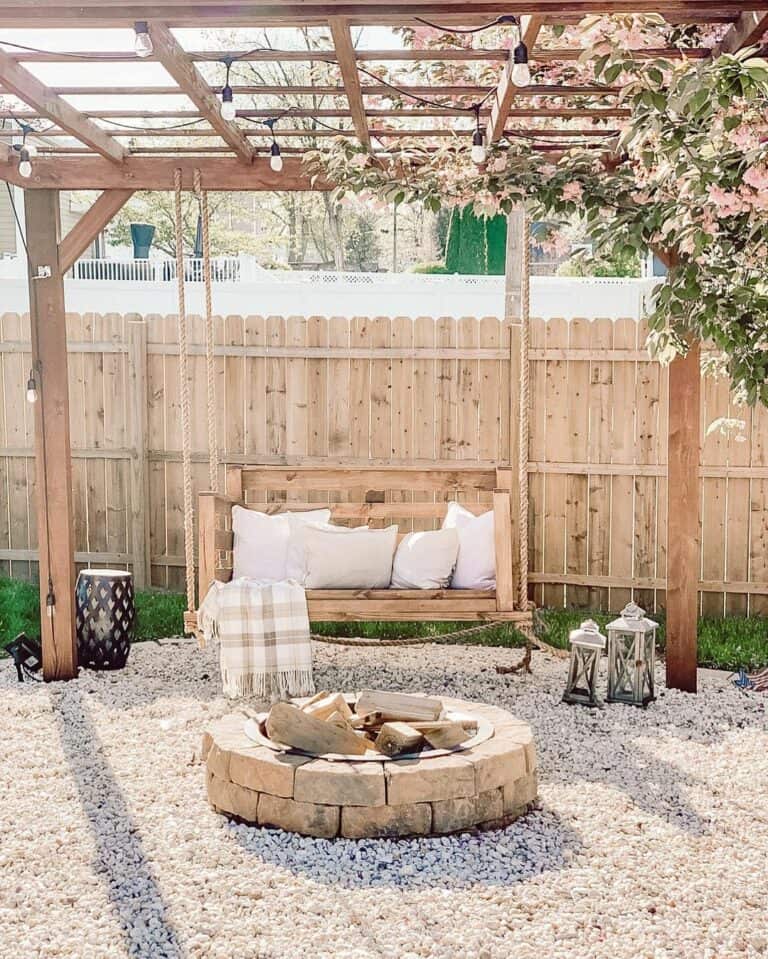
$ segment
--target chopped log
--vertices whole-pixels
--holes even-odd
[[[416,751],[422,743],[424,738],[421,733],[404,722],[388,722],[383,725],[375,742],[376,747],[383,753],[392,757]]]
[[[302,710],[306,710],[308,707],[330,695],[330,692],[327,690],[322,690],[311,697],[307,699],[302,703],[300,707]]]
[[[307,714],[298,708],[287,703],[277,703],[271,709],[266,721],[266,729],[268,736],[276,742],[318,755],[332,753],[361,755],[367,750],[361,738],[350,729],[343,729]]]
[[[338,711],[343,716],[348,719],[352,717],[352,712],[341,693],[328,694],[323,698],[312,703],[307,704],[303,707],[303,711],[307,714],[321,720],[327,720],[329,716]]]
[[[473,735],[476,733],[478,725],[477,720],[467,717],[467,718],[451,720],[440,720],[433,722],[411,722],[412,727],[425,734],[433,730],[451,727],[457,725],[461,726],[464,730],[471,731]]]
[[[380,726],[383,722],[383,714],[379,711],[359,715],[353,713],[350,723],[353,728],[369,730],[375,727]]]
[[[354,728],[349,721],[340,711],[337,710],[324,720],[324,721],[343,728],[350,729]]]
[[[356,710],[357,714],[380,711],[385,721],[422,721],[437,720],[442,712],[442,702],[437,698],[373,690],[363,690],[358,697],[356,704]]]
[[[471,734],[458,722],[453,722],[440,726],[436,726],[429,730],[423,732],[424,737],[429,745],[435,749],[450,749],[457,746],[471,738]]]

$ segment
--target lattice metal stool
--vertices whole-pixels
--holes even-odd
[[[86,569],[80,572],[76,586],[76,622],[79,666],[97,669],[118,669],[123,667],[127,660],[134,634],[135,612],[133,582],[131,573],[119,570]]]

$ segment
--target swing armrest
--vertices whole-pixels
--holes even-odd
[[[232,578],[233,557],[232,507],[238,503],[235,499],[223,494],[212,492],[200,492],[198,502],[199,540],[199,567],[198,590],[199,602],[203,599],[213,581],[227,582]]]

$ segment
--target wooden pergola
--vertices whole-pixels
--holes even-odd
[[[575,61],[581,52],[572,46],[540,45],[542,30],[551,24],[576,24],[587,14],[660,12],[671,24],[726,24],[718,50],[732,52],[755,42],[768,27],[768,10],[744,9],[743,0],[573,0],[567,4],[530,0],[514,10],[494,0],[412,0],[406,3],[360,0],[353,2],[210,0],[84,0],[74,4],[53,0],[0,0],[0,93],[22,102],[20,109],[0,109],[0,118],[27,123],[46,121],[45,138],[28,179],[19,174],[17,151],[0,142],[0,178],[25,189],[33,367],[41,372],[42,389],[35,410],[38,506],[37,513],[45,679],[69,679],[78,672],[74,628],[74,553],[64,275],[136,190],[171,190],[178,170],[183,188],[192,189],[196,170],[209,191],[294,191],[330,189],[328,182],[311,184],[290,144],[293,139],[337,135],[333,130],[291,126],[291,118],[331,119],[374,152],[394,147],[403,137],[441,138],[472,135],[468,105],[476,103],[487,141],[525,135],[540,149],[557,153],[564,145],[585,141],[604,151],[611,146],[609,121],[628,115],[617,103],[618,87],[579,83],[514,85],[512,55],[506,48],[356,49],[352,38],[358,26],[421,26],[421,17],[446,26],[472,27],[514,13],[533,64]],[[700,373],[697,347],[670,367],[668,465],[667,677],[671,686],[695,692],[699,524]],[[34,73],[35,64],[85,61],[108,64],[138,62],[134,49],[98,52],[71,50],[21,49],[3,41],[2,29],[134,27],[146,23],[154,48],[147,60],[161,64],[173,83],[160,86],[46,86]],[[233,121],[221,117],[218,87],[207,81],[200,67],[228,56],[240,61],[322,61],[336,66],[340,83],[311,86],[232,85],[234,95],[298,97],[312,94],[340,98],[343,106],[311,110],[297,106],[282,118],[279,134],[286,160],[279,174],[269,166],[270,131],[260,122],[276,115],[276,109],[239,108]],[[306,50],[186,50],[173,31],[182,28],[308,27],[329,29],[332,47]],[[496,84],[398,85],[397,98],[414,104],[373,108],[368,99],[393,97],[392,87],[371,77],[376,65],[402,61],[488,62],[499,65]],[[60,237],[59,196],[61,190],[100,190],[102,194],[66,236]],[[86,111],[73,106],[68,98],[84,94],[111,100],[125,96],[129,106]],[[183,109],[155,110],[141,106],[144,98],[182,95],[192,105]],[[682,56],[676,48],[636,51],[637,56]],[[698,47],[685,51],[685,57],[707,58],[713,51]],[[442,100],[446,105],[425,105],[418,97]],[[130,132],[115,124],[129,119]]]

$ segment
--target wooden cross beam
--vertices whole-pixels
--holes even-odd
[[[105,190],[87,211],[75,224],[59,244],[59,266],[62,274],[67,272],[92,242],[130,198],[134,191],[130,189]]]
[[[355,52],[348,21],[340,17],[330,17],[329,22],[332,37],[340,68],[355,131],[360,142],[365,147],[370,148],[370,139]]]
[[[156,57],[180,87],[179,92],[185,94],[195,105],[202,116],[222,139],[231,147],[241,161],[248,164],[252,163],[254,156],[253,151],[247,139],[235,123],[224,119],[220,111],[220,102],[203,79],[195,66],[164,23],[152,21],[148,25]]]
[[[734,53],[741,49],[756,44],[768,29],[768,9],[759,11],[743,11],[738,18],[731,26],[713,52],[715,56],[725,53]]]
[[[126,155],[126,151],[119,143],[87,117],[56,94],[27,70],[16,62],[4,51],[0,49],[0,81],[5,89],[13,93],[36,111],[40,115],[51,120],[68,133],[113,163],[121,163]]]
[[[510,50],[509,57],[505,65],[504,70],[491,106],[491,115],[488,121],[486,132],[486,140],[490,145],[502,137],[514,98],[520,92],[512,80],[512,71],[514,66],[513,51]],[[538,34],[544,22],[543,17],[531,16],[521,17],[521,37],[531,56]]]

